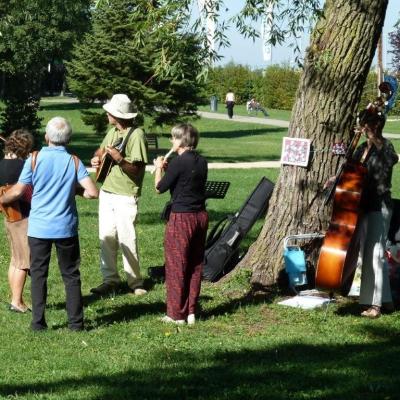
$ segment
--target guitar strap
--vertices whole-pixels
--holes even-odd
[[[129,139],[132,134],[134,130],[134,127],[131,127],[127,134],[122,143],[119,151],[123,157],[125,154],[125,149],[129,140]]]

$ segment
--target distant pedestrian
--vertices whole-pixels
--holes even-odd
[[[229,118],[232,119],[233,115],[233,110],[235,103],[235,96],[232,90],[230,89],[229,89],[225,99],[226,106]]]

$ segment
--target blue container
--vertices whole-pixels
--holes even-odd
[[[284,255],[285,269],[288,274],[289,278],[289,282],[290,286],[299,286],[307,284],[306,269],[306,265],[305,254],[300,248],[296,246],[297,247],[286,247],[284,250]]]

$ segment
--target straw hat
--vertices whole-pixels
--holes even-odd
[[[114,94],[110,101],[103,105],[103,109],[114,117],[122,119],[132,119],[136,117],[137,113],[132,112],[132,103],[128,96],[124,94]]]

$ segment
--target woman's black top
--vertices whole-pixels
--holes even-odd
[[[208,168],[206,159],[194,151],[186,151],[173,159],[169,164],[165,174],[157,186],[157,190],[161,193],[170,190],[172,202],[172,212],[195,212],[205,210],[205,186],[207,178]]]
[[[2,159],[0,162],[0,186],[11,185],[17,183],[25,161],[20,159]],[[30,204],[20,199],[20,209],[23,216],[28,216],[30,209]]]
[[[24,160],[18,159],[2,159],[0,162],[0,187],[8,184],[11,185],[17,183],[24,164]]]
[[[381,211],[383,201],[389,207],[391,207],[391,183],[393,167],[398,161],[398,156],[391,142],[384,138],[382,148],[379,150],[373,145],[364,164],[367,166],[367,175],[365,185],[363,189],[361,201],[361,208],[365,211]],[[358,147],[354,153],[353,158],[358,161],[361,159],[367,147],[367,142],[364,142]]]

